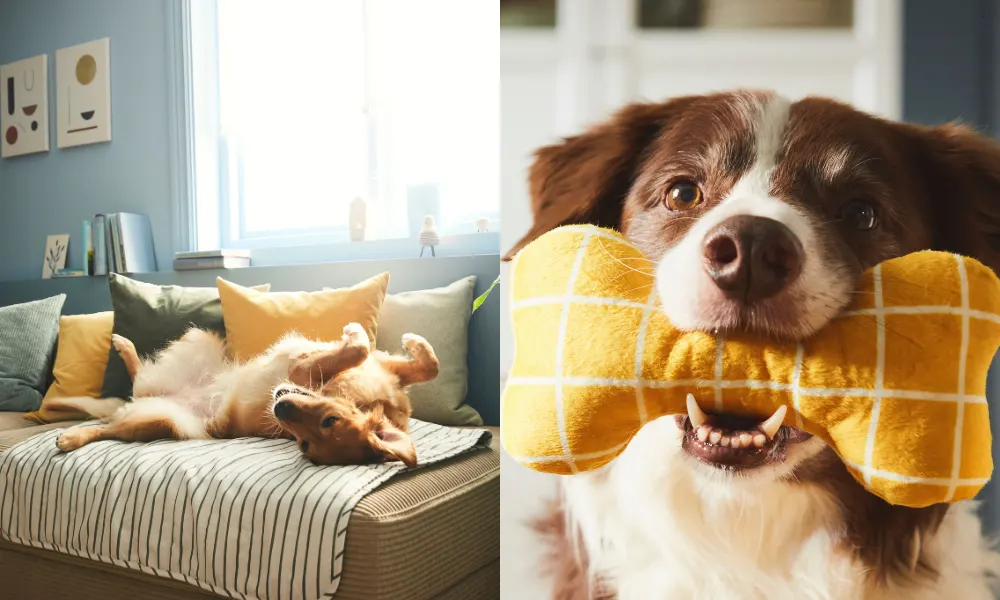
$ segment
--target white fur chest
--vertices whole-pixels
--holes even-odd
[[[785,497],[777,500],[765,491],[742,486],[702,488],[690,477],[658,485],[652,480],[637,484],[626,468],[613,471],[604,482],[576,480],[567,487],[567,502],[574,519],[583,524],[585,542],[595,570],[615,580],[620,600],[705,598],[766,599],[855,599],[862,596],[858,584],[862,575],[847,555],[837,553],[827,525],[834,508],[805,490],[785,489]]]
[[[913,587],[871,588],[862,565],[834,539],[842,525],[836,499],[818,487],[763,479],[735,480],[712,476],[713,471],[694,465],[672,445],[671,427],[661,421],[644,428],[615,462],[601,472],[564,479],[563,489],[568,519],[579,529],[593,574],[609,581],[621,600],[677,600],[709,598],[788,600],[942,600],[952,598],[991,599],[983,574],[1000,566],[997,555],[988,550],[981,537],[973,505],[968,502],[952,507],[934,538],[923,540],[925,550],[933,555],[940,572],[938,581]]]

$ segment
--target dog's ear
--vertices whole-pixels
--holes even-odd
[[[417,467],[417,459],[415,447],[409,434],[392,425],[386,418],[382,418],[371,430],[369,434],[369,441],[372,447],[381,453],[387,461],[398,460],[402,462],[408,467]]]
[[[973,257],[1000,274],[1000,147],[995,142],[965,126],[951,124],[932,128],[915,128],[920,141],[914,146],[919,154],[918,163],[926,190],[927,205],[933,220],[933,248]]]
[[[529,231],[503,258],[508,262],[523,247],[544,233],[564,224],[586,223],[619,229],[623,205],[637,171],[645,157],[645,152],[671,118],[684,110],[695,99],[685,97],[658,104],[635,103],[617,112],[607,121],[590,129],[582,134],[567,138],[559,143],[538,149],[529,173],[529,180],[533,225]]]

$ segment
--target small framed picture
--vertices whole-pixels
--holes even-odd
[[[51,235],[47,237],[42,273],[42,279],[51,279],[54,273],[65,268],[68,254],[69,234],[63,234],[59,235]]]

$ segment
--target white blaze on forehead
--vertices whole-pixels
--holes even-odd
[[[774,94],[767,96],[759,105],[754,120],[754,163],[749,172],[741,178],[728,195],[729,199],[750,195],[764,197],[770,196],[771,178],[782,148],[784,136],[788,122],[791,103],[783,97]]]
[[[752,167],[736,184],[720,205],[703,218],[705,231],[729,217],[740,215],[757,216],[776,220],[790,229],[804,246],[811,244],[815,233],[804,217],[790,205],[771,195],[772,177],[783,148],[789,117],[791,102],[782,96],[773,93],[759,103],[754,126],[754,161]]]

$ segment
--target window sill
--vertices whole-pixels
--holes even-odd
[[[258,248],[252,249],[251,266],[280,266],[300,264],[328,263],[399,259],[420,257],[421,246],[418,240],[414,238],[274,247]],[[436,257],[468,256],[500,253],[500,237],[498,232],[442,236],[440,245],[434,248]],[[432,257],[428,248],[424,253],[424,258]]]

